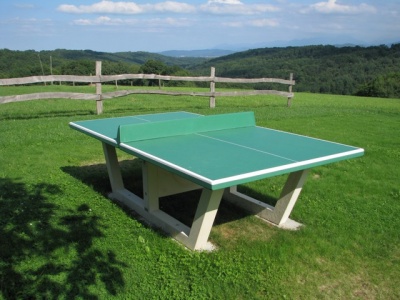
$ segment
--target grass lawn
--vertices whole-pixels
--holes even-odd
[[[400,100],[296,93],[291,109],[286,107],[286,99],[278,96],[221,97],[216,99],[216,108],[210,110],[207,97],[136,95],[104,101],[104,114],[96,116],[94,101],[52,99],[0,104],[0,299],[340,299],[400,299]],[[278,229],[223,202],[211,234],[211,240],[219,249],[211,253],[189,251],[166,235],[150,227],[134,214],[107,199],[110,188],[100,142],[68,128],[69,121],[181,110],[204,114],[214,114],[243,111],[254,111],[258,125],[334,141],[364,148],[366,156],[312,169],[291,217],[305,225],[299,232]],[[278,196],[286,176],[280,176],[239,187],[250,194],[266,200]],[[140,171],[138,163],[126,154],[119,153],[126,185],[140,194]],[[177,210],[183,219],[189,215],[196,195],[189,194],[183,199],[166,199],[163,205],[168,209]],[[46,91],[49,87],[0,87],[0,95]]]

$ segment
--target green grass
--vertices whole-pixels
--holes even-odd
[[[3,104],[0,111],[0,299],[287,299],[400,299],[400,187],[399,183],[400,137],[400,100],[296,93],[292,108],[286,108],[286,98],[260,96],[217,98],[215,110],[208,108],[208,98],[137,95],[104,101],[104,115],[95,116],[95,104],[91,101],[65,100],[45,100]],[[135,215],[107,199],[106,194],[110,189],[100,143],[70,129],[67,122],[78,120],[170,111],[182,110],[204,114],[212,114],[250,110],[255,112],[258,125],[302,134],[365,148],[364,157],[312,169],[299,200],[292,213],[292,218],[306,225],[301,230],[293,232],[278,229],[223,202],[210,238],[219,247],[213,253],[191,252],[160,232],[149,227]],[[268,201],[269,197],[278,195],[285,175],[241,186],[247,192]],[[119,153],[127,186],[140,192],[140,171],[137,163],[124,153]],[[45,87],[1,87],[0,94],[43,92]],[[188,211],[194,207],[189,194],[185,200],[170,200],[175,207],[188,206]]]

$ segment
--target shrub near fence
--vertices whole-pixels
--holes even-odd
[[[20,95],[6,96],[0,97],[0,104],[12,102],[45,99],[58,98],[88,100],[96,100],[96,106],[97,114],[103,113],[103,100],[124,96],[131,94],[151,94],[174,95],[185,95],[210,97],[210,108],[215,108],[215,98],[218,96],[238,96],[249,95],[272,94],[287,97],[287,106],[291,107],[291,101],[294,96],[292,88],[295,83],[292,72],[289,80],[274,78],[255,78],[251,79],[215,77],[215,67],[212,67],[210,76],[188,77],[190,76],[171,76],[151,74],[137,74],[101,75],[101,61],[96,61],[96,76],[90,76],[60,75],[36,76],[18,78],[0,79],[0,86],[32,84],[36,83],[71,82],[87,83],[96,85],[96,90],[95,94],[83,93],[61,92],[48,92]],[[160,90],[124,90],[112,92],[102,93],[102,83],[109,82],[116,82],[120,80],[132,80],[135,79],[147,79],[160,80]],[[284,84],[289,86],[288,92],[275,90],[254,90],[226,92],[216,92],[215,83],[275,83]],[[161,89],[161,80],[168,81],[174,80],[179,81],[206,82],[210,82],[210,92],[191,92],[165,91]]]

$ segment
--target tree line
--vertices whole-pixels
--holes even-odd
[[[147,52],[127,52],[113,53],[97,52],[89,50],[66,50],[60,49],[52,51],[14,51],[6,49],[0,49],[0,78],[10,78],[43,75],[89,75],[95,73],[95,60],[103,60],[102,74],[107,75],[138,73],[185,76],[209,76],[211,67],[216,67],[216,76],[238,78],[259,78],[263,77],[288,78],[292,72],[296,81],[294,92],[305,92],[400,98],[400,44],[394,44],[390,46],[384,45],[365,47],[357,46],[339,47],[324,45],[296,47],[252,49],[212,59],[204,58],[175,58]],[[121,82],[118,84],[155,85],[159,82],[139,80],[135,82]],[[201,83],[181,82],[168,81],[163,84],[167,85],[201,85]],[[256,89],[270,89],[278,88],[273,85],[262,83],[250,87]]]
[[[230,77],[269,77],[288,78],[290,73],[294,73],[295,84],[294,91],[337,94],[388,97],[395,97],[400,98],[400,83],[399,79],[400,69],[400,44],[394,44],[389,47],[385,45],[367,47],[353,46],[355,47],[314,46],[254,49],[229,55],[211,60],[194,67],[191,71],[206,75],[210,66],[216,67],[217,76]]]

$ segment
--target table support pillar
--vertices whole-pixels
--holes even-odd
[[[102,143],[110,182],[112,190],[110,198],[114,199],[134,210],[148,221],[164,230],[191,250],[209,250],[214,247],[207,241],[223,194],[224,189],[214,191],[203,188],[200,199],[191,228],[185,225],[171,216],[159,209],[159,198],[165,196],[172,195],[201,188],[200,186],[150,163],[143,161],[142,164],[143,186],[143,199],[125,189],[117,156],[116,148],[106,143]]]
[[[108,172],[111,186],[113,192],[115,192],[119,190],[124,189],[124,186],[122,177],[118,160],[115,147],[103,142],[102,144]]]
[[[290,173],[277,202],[275,206],[272,206],[238,192],[236,185],[225,190],[224,199],[225,199],[271,223],[282,228],[291,229],[296,229],[301,226],[301,224],[288,218],[300,194],[308,174],[308,170],[301,170]]]
[[[197,208],[192,226],[190,230],[187,246],[192,249],[196,250],[204,248],[207,243],[208,238],[217,213],[224,189],[212,191],[204,188],[202,191],[201,197]]]
[[[286,183],[283,188],[279,198],[274,208],[274,217],[271,221],[276,224],[280,225],[286,222],[289,218],[291,212],[301,192],[303,186],[307,177],[308,170],[303,170],[291,173],[290,173]]]
[[[213,247],[208,240],[223,193],[224,198],[264,219],[269,222],[282,228],[295,229],[302,225],[288,218],[301,192],[302,187],[305,182],[308,172],[307,170],[296,171],[290,174],[283,188],[275,207],[269,205],[238,192],[236,186],[227,189],[213,190],[203,188],[193,222],[190,228],[186,226],[179,221],[159,209],[159,198],[165,196],[202,188],[196,184],[169,172],[157,166],[147,162],[142,162],[143,186],[144,197],[142,199],[124,188],[123,181],[115,147],[103,142],[103,148],[112,191],[111,197],[123,203],[137,212],[150,222],[163,229],[191,250],[207,250]]]
[[[143,189],[143,194],[144,206],[146,211],[151,212],[159,210],[159,198],[160,196],[158,183],[159,185],[160,180],[158,177],[157,169],[155,166],[144,161],[142,161],[142,167]]]

